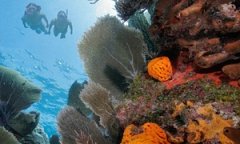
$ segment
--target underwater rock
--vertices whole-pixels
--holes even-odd
[[[60,139],[58,135],[52,135],[50,139],[50,144],[61,144],[60,141]]]
[[[4,127],[0,127],[0,140],[1,144],[20,144],[12,133],[8,132]]]
[[[38,125],[32,132],[32,133],[27,135],[19,140],[21,143],[22,144],[49,144],[48,136],[47,135],[44,131],[42,127]]]
[[[84,87],[87,83],[87,81],[81,82],[83,83],[78,83],[76,80],[71,86],[69,90],[68,97],[67,105],[68,103],[68,105],[73,107],[79,112],[85,115],[86,116],[90,115],[91,114],[91,110],[87,108],[86,107],[79,97],[80,93]]]
[[[9,120],[8,125],[9,126],[14,130],[14,133],[16,133],[21,136],[23,137],[28,134],[32,133],[32,132],[36,127],[38,124],[40,116],[40,113],[36,112],[32,111],[34,112],[27,113],[21,112],[18,114],[13,118]]]

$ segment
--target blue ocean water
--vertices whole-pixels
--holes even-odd
[[[50,136],[53,134],[57,133],[56,128],[56,118],[57,114],[66,104],[68,91],[72,83],[77,79],[79,83],[87,79],[88,79],[84,71],[83,64],[78,54],[77,45],[86,30],[87,31],[94,23],[99,16],[109,12],[102,8],[106,5],[102,3],[98,3],[94,5],[90,4],[88,0],[37,0],[33,1],[27,0],[0,0],[1,5],[0,12],[1,16],[0,25],[0,65],[4,65],[19,72],[24,76],[42,88],[41,101],[34,104],[26,111],[37,111],[41,113],[40,123],[44,128],[45,132]],[[41,6],[41,12],[47,16],[49,22],[56,17],[58,11],[63,10],[68,10],[68,17],[73,25],[73,33],[71,36],[69,31],[65,39],[61,39],[52,35],[38,34],[30,29],[28,28],[24,28],[22,24],[21,19],[24,13],[25,7],[29,2],[33,2]],[[105,1],[112,1],[110,0],[102,0]],[[102,11],[104,13],[98,13]]]

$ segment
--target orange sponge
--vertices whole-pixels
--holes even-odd
[[[121,144],[158,144],[170,144],[167,140],[167,136],[166,134],[157,124],[153,123],[145,123],[145,124],[139,127],[136,126],[132,124],[128,126],[127,127],[124,132],[123,137]]]
[[[154,78],[162,82],[171,79],[171,78],[173,74],[172,66],[170,61],[168,57],[164,56],[160,57],[158,57],[154,59],[153,59],[149,62],[147,67],[148,69],[148,74]]]

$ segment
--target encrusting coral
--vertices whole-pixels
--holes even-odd
[[[126,127],[124,132],[123,137],[121,144],[140,144],[144,143],[151,144],[170,144],[167,140],[167,136],[163,129],[160,128],[157,124],[153,123],[146,123],[139,127],[138,127],[132,124]]]

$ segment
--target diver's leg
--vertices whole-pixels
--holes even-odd
[[[65,38],[66,33],[61,33],[61,34],[60,38],[63,39],[61,38]]]
[[[65,38],[67,32],[67,28],[65,28],[61,33],[61,34],[60,38],[63,39],[61,38]]]
[[[37,29],[35,30],[37,34],[41,34],[42,31],[39,29]]]
[[[54,31],[53,29],[54,33],[54,36],[57,37],[58,36],[60,32],[54,27]]]
[[[40,24],[39,29],[46,34],[47,34],[47,31],[44,25],[42,24]]]

